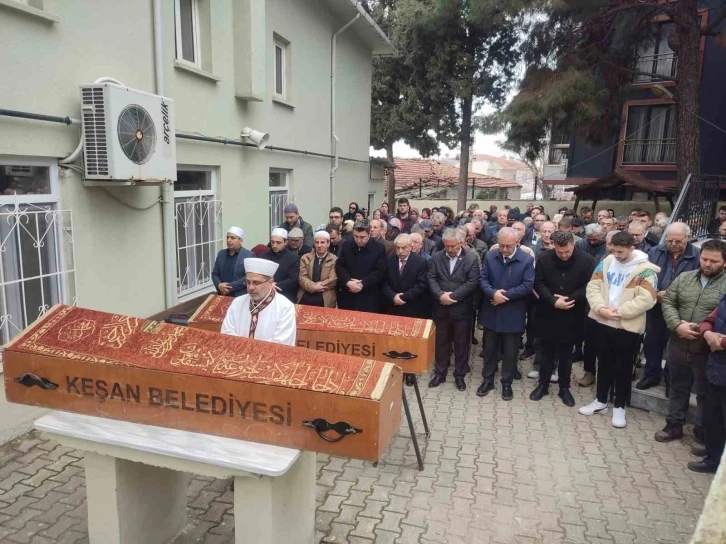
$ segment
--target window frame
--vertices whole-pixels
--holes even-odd
[[[287,58],[289,43],[284,42],[280,37],[273,37],[273,52],[274,73],[273,82],[273,96],[284,101],[288,100],[288,88],[287,65]],[[282,94],[277,92],[278,85],[277,54],[279,48],[281,52],[280,59],[281,64],[280,71]]]
[[[199,4],[198,0],[190,0],[192,8],[191,10],[192,16],[192,34],[194,57],[193,62],[183,58],[183,41],[181,25],[181,15],[180,4],[181,0],[174,0],[175,43],[175,60],[179,63],[202,70],[202,63],[200,47],[199,18]]]
[[[676,171],[676,164],[667,163],[661,164],[623,164],[625,151],[625,146],[627,135],[628,118],[631,107],[647,106],[649,107],[666,106],[675,106],[675,101],[667,99],[662,99],[657,99],[634,100],[624,102],[621,118],[621,126],[616,165],[617,168],[621,168],[625,170],[648,171],[661,171],[665,172]],[[673,115],[677,115],[674,109]]]
[[[284,220],[284,213],[279,222],[273,222],[273,210],[271,198],[274,193],[287,195],[286,204],[294,202],[294,196],[291,189],[292,174],[293,170],[289,169],[274,167],[270,167],[268,174],[268,208],[269,210],[268,219],[270,223],[270,229],[274,228],[281,224]],[[269,175],[274,173],[285,174],[285,185],[273,187],[269,185]]]

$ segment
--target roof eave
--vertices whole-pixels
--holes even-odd
[[[392,56],[397,53],[389,38],[366,11],[363,7],[361,3],[354,0],[322,0],[324,4],[328,7],[329,11],[342,21],[341,26],[359,14],[358,20],[349,28],[371,49],[373,56]]]

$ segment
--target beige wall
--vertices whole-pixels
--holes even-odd
[[[165,94],[175,101],[176,130],[235,139],[245,125],[270,133],[270,145],[328,154],[330,150],[330,63],[331,35],[346,22],[332,16],[319,0],[266,0],[266,94],[262,102],[248,102],[235,97],[232,0],[210,0],[211,51],[205,51],[217,80],[174,67],[173,0],[163,0]],[[115,77],[131,87],[154,93],[152,0],[112,1],[44,0],[44,10],[60,18],[55,24],[0,5],[0,67],[0,104],[5,108],[61,116],[80,117],[79,86],[102,76]],[[78,301],[82,306],[146,316],[164,309],[163,243],[160,205],[153,206],[159,189],[122,188],[113,193],[131,206],[152,208],[142,212],[121,204],[101,188],[84,188],[78,175],[71,172],[60,179],[60,208],[73,210]],[[268,241],[268,168],[292,169],[292,192],[304,218],[314,226],[327,221],[331,160],[287,153],[177,140],[177,164],[209,166],[217,170],[217,197],[223,199],[223,223],[240,225],[246,230],[246,247]],[[339,37],[337,63],[337,127],[340,156],[368,160],[370,116],[371,52],[351,28]],[[68,155],[78,144],[79,128],[0,117],[0,161],[10,156],[59,158]],[[341,161],[334,188],[335,204],[345,207],[350,199],[366,203],[369,190],[382,191],[370,178],[368,164]],[[272,102],[273,31],[291,42],[292,107]]]

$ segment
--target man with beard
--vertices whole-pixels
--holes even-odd
[[[369,228],[367,224],[360,222],[355,224],[353,231],[353,239],[343,243],[336,262],[336,272],[338,279],[338,305],[340,309],[377,313],[380,305],[380,288],[386,272],[386,253],[383,244],[370,239]]]
[[[671,381],[671,391],[666,426],[655,434],[655,441],[666,442],[682,437],[692,386],[696,391],[697,407],[694,435],[698,444],[704,444],[703,421],[706,390],[705,365],[709,352],[708,345],[697,328],[718,305],[726,292],[726,275],[723,270],[726,259],[726,244],[718,240],[709,240],[702,245],[699,260],[699,269],[682,273],[671,284],[662,300],[662,311],[670,336],[666,353]],[[705,455],[698,449],[696,455]]]
[[[226,239],[227,250],[219,250],[212,273],[213,282],[218,293],[223,296],[240,296],[246,293],[244,260],[254,256],[251,251],[243,247],[244,231],[240,227],[233,226],[228,229]]]
[[[274,275],[274,279],[275,285],[282,295],[292,302],[296,301],[299,284],[300,256],[290,250],[286,244],[288,233],[282,228],[276,228],[272,230],[270,238],[270,249],[262,254],[260,258],[272,261],[279,265]]]

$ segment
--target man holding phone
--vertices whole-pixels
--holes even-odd
[[[570,390],[572,362],[571,356],[579,328],[586,317],[586,288],[592,274],[595,264],[594,258],[587,253],[576,249],[574,237],[571,231],[559,231],[552,234],[553,250],[542,253],[537,262],[535,273],[535,290],[538,296],[537,303],[537,317],[534,322],[534,335],[539,340],[540,358],[539,383],[530,395],[530,400],[537,401],[549,394],[549,386],[554,367],[555,357],[558,361],[559,387],[559,396],[564,404],[569,407],[575,406],[575,402]]]

